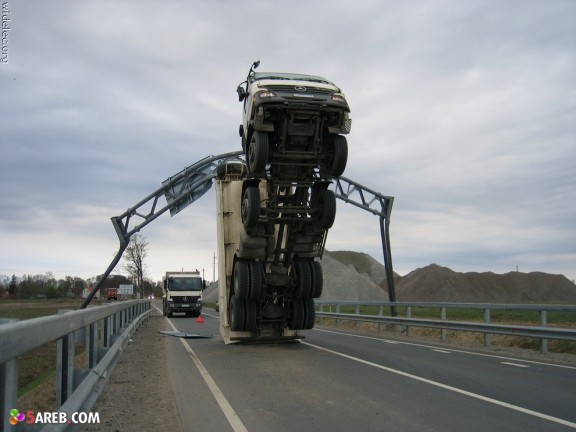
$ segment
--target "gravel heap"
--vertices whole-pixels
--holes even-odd
[[[504,274],[496,274],[492,272],[474,272],[460,273],[436,264],[417,269],[404,276],[395,275],[396,301],[483,303],[545,303],[576,304],[576,285],[564,276],[539,272],[524,273],[518,272],[511,272]],[[331,301],[388,301],[384,266],[369,255],[357,252],[343,251],[330,252],[326,250],[321,262],[324,278],[324,288],[320,300]],[[213,284],[204,291],[204,301],[214,302],[217,298],[217,284]]]

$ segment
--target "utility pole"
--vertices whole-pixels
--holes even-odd
[[[216,281],[215,274],[215,270],[216,256],[214,251],[213,260],[213,280],[211,281],[215,282]]]

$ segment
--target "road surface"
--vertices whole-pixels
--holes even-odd
[[[219,334],[218,313],[205,308],[204,323],[177,314],[169,320],[173,329],[208,337],[200,339],[169,338],[167,359],[171,382],[183,430],[274,432],[289,431],[443,431],[508,431],[567,431],[576,429],[576,367],[504,357],[419,343],[413,343],[319,328],[303,332],[305,339],[301,342],[271,345],[224,345]]]

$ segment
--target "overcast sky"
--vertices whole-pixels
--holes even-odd
[[[157,188],[167,178],[204,157],[241,149],[238,131],[242,110],[235,91],[254,60],[261,60],[260,70],[324,75],[345,90],[353,120],[346,177],[395,198],[390,227],[395,271],[403,275],[433,262],[460,271],[542,271],[576,278],[576,2],[571,0],[423,1],[49,1],[2,0],[4,30],[0,71],[0,275],[52,273],[59,278],[69,275],[87,278],[103,273],[119,246],[110,218],[121,214]],[[142,231],[149,241],[148,274],[155,281],[167,270],[203,268],[210,281],[216,242],[214,190],[172,219],[167,213]],[[335,226],[328,234],[327,249],[365,252],[382,262],[378,218],[339,200]]]

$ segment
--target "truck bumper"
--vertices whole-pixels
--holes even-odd
[[[200,314],[202,309],[202,303],[180,303],[168,302],[168,312],[186,312],[190,313]]]

